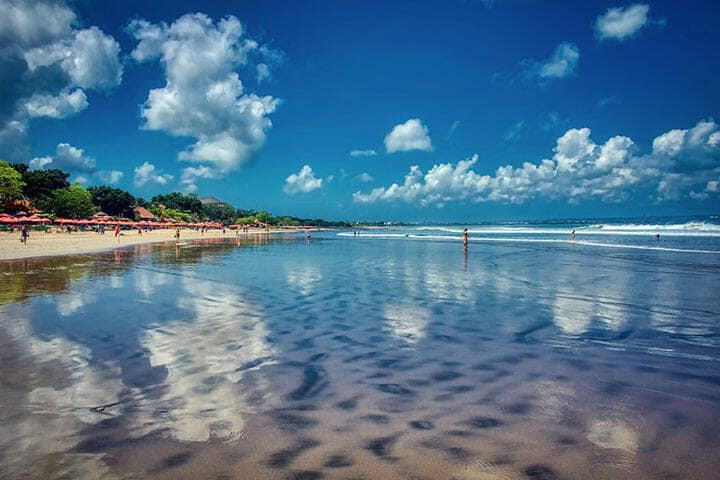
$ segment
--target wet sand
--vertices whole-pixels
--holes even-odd
[[[305,479],[595,479],[715,478],[720,466],[716,453],[720,445],[720,374],[717,364],[720,269],[715,259],[656,252],[640,255],[580,247],[489,245],[466,252],[438,242],[378,242],[322,234],[308,242],[300,236],[254,236],[238,241],[212,239],[180,245],[143,245],[102,254],[2,262],[0,266],[0,421],[0,469],[2,478]]]
[[[106,251],[128,246],[161,242],[169,242],[174,241],[175,229],[165,229],[144,231],[141,237],[136,230],[123,230],[117,240],[112,230],[106,230],[104,236],[94,232],[55,233],[57,229],[53,228],[47,232],[31,231],[27,244],[21,243],[19,230],[12,233],[4,232],[0,233],[0,260],[5,260],[49,256],[81,254]],[[182,229],[180,241],[219,238],[235,238],[235,231],[228,228],[224,235],[222,230],[209,230],[204,233],[193,229]],[[260,228],[252,228],[246,233],[241,232],[240,236],[268,234],[265,230]],[[270,230],[270,234],[297,232],[297,230],[279,228]]]

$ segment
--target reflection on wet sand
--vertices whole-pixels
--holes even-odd
[[[14,321],[3,324],[10,343],[2,342],[3,351],[18,348],[14,356],[17,360],[5,363],[4,370],[13,369],[12,378],[6,377],[0,386],[0,394],[4,400],[12,399],[0,407],[3,428],[0,437],[0,462],[6,475],[28,478],[41,478],[45,475],[83,479],[88,479],[109,476],[109,470],[102,460],[103,454],[81,454],[71,453],[73,447],[82,441],[82,431],[89,425],[96,424],[105,418],[95,408],[116,403],[123,387],[117,365],[113,362],[100,363],[92,362],[90,349],[62,337],[39,338],[33,335],[29,320],[16,317]],[[52,459],[61,455],[58,463]]]
[[[268,333],[264,325],[261,311],[245,301],[237,290],[207,282],[183,278],[178,301],[180,318],[147,330],[141,340],[153,367],[163,367],[167,373],[160,393],[149,395],[139,400],[140,406],[136,411],[134,435],[143,435],[153,431],[166,429],[173,438],[184,441],[204,441],[210,438],[231,438],[243,430],[245,412],[252,410],[251,403],[269,404],[269,394],[262,376],[254,375],[251,382],[242,383],[243,377],[274,362],[275,351],[264,341]]]
[[[318,236],[309,247],[304,240],[237,245],[237,240],[124,251],[69,263],[20,269],[26,278],[1,289],[5,299],[0,316],[0,344],[4,363],[0,394],[0,465],[10,478],[112,478],[506,478],[597,478],[711,478],[720,465],[713,453],[719,446],[720,373],[717,366],[717,298],[672,279],[692,272],[703,285],[718,285],[717,270],[694,268],[685,257],[676,265],[667,257],[657,266],[646,260],[640,272],[634,257],[585,255],[570,247],[554,247],[548,252],[498,244],[474,248],[464,268],[458,252],[436,243],[391,244],[384,249],[365,250]]]

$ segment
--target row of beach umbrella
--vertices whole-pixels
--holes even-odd
[[[114,220],[106,218],[77,219],[57,218],[53,220],[35,215],[17,217],[0,212],[0,224],[47,224],[52,223],[60,225],[71,225],[90,226],[109,225],[113,226],[117,225],[135,227],[155,227],[174,228],[179,227],[218,228],[222,228],[222,224],[215,222],[172,222],[140,221],[138,222],[127,219],[120,219]]]

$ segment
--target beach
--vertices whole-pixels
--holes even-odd
[[[138,234],[137,230],[122,230],[118,238],[115,238],[113,230],[109,228],[103,235],[90,231],[78,231],[68,234],[53,227],[48,233],[40,231],[31,231],[27,244],[20,243],[20,232],[0,232],[0,260],[6,260],[47,256],[68,255],[90,253],[111,250],[122,247],[160,242],[175,242],[175,229],[143,230],[142,236]],[[235,230],[226,229],[225,233],[218,229],[208,229],[203,232],[196,229],[181,229],[180,241],[225,238],[235,238]],[[294,232],[292,229],[274,228],[268,232],[261,228],[249,228],[247,232],[240,232],[239,236],[251,236]]]
[[[587,241],[569,242],[565,229],[543,233],[471,226],[467,250],[456,228],[439,226],[351,232],[276,235],[216,236],[194,241],[149,243],[84,255],[40,257],[0,262],[0,345],[3,381],[0,385],[0,467],[5,478],[81,479],[310,478],[405,478],[599,479],[713,478],[720,467],[716,452],[720,447],[720,329],[719,325],[720,243],[712,231],[701,239],[667,235],[661,250],[649,235],[577,233]]]

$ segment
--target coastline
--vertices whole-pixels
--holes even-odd
[[[161,243],[174,241],[175,229],[146,230],[141,237],[136,230],[126,230],[122,231],[118,242],[112,231],[107,231],[104,236],[91,231],[84,232],[60,233],[32,232],[26,245],[20,242],[20,232],[9,233],[5,232],[0,233],[0,262],[31,258],[96,253],[140,244]],[[189,229],[181,229],[180,241],[220,238],[235,238],[235,231],[228,228],[224,235],[221,230],[209,230],[202,234],[199,230]],[[300,230],[282,228],[272,229],[268,232],[261,228],[250,228],[247,233],[240,233],[240,238],[250,236],[286,233],[296,233]]]

